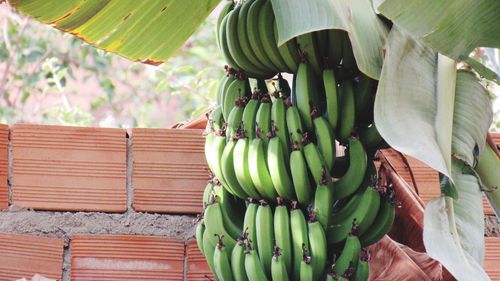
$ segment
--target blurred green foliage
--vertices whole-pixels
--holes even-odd
[[[189,119],[205,111],[215,101],[215,91],[219,79],[223,74],[223,60],[216,47],[214,33],[215,17],[211,16],[174,56],[168,62],[156,67],[126,60],[116,55],[103,52],[83,43],[74,37],[48,26],[18,14],[6,5],[0,5],[0,122],[5,123],[27,122],[31,123],[119,127],[167,127],[177,122]]]

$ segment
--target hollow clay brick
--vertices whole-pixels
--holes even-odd
[[[500,270],[499,266],[500,264],[500,237],[486,237],[486,242],[485,246],[486,246],[484,266],[485,269],[492,281],[500,281]]]
[[[121,129],[88,128],[53,126],[27,125],[13,125],[11,135],[13,150],[13,188],[12,199],[14,205],[41,210],[90,211],[117,212],[126,211],[126,131]]]
[[[496,145],[500,147],[500,132],[491,132],[491,134],[493,141]]]
[[[182,241],[163,237],[145,236],[117,235],[107,235],[103,236],[95,235],[75,235],[72,240],[70,245],[71,255],[71,280],[75,281],[82,280],[105,280],[109,281],[116,280],[173,280],[171,281],[183,280],[184,264],[184,242]]]
[[[202,194],[208,179],[208,167],[204,154],[204,138],[200,129],[133,129],[132,133],[133,167],[133,186],[134,192],[133,206],[136,211],[179,213],[189,214],[198,213],[202,210]]]
[[[410,186],[414,188],[417,193],[425,203],[429,202],[432,199],[440,196],[439,176],[437,171],[434,170],[422,162],[410,156],[403,154],[407,160],[413,173],[417,186],[416,189],[412,181],[410,172],[407,166],[403,161],[403,159],[399,153],[392,149],[383,149],[382,153],[396,170],[396,171]],[[495,215],[485,196],[483,199],[483,206],[485,214],[490,215]]]
[[[8,125],[0,124],[0,210],[8,208],[8,188],[7,184],[8,172],[8,142],[9,130]]]
[[[193,239],[188,241],[186,255],[187,253],[187,269],[186,273],[187,281],[205,281],[210,279],[215,280],[215,278],[210,270],[205,258],[199,249],[197,245],[196,240]]]
[[[33,236],[8,234],[0,234],[0,280],[16,280],[24,277],[30,279],[34,274],[39,274],[48,278],[56,279],[60,280],[62,276],[63,254],[64,241],[61,239]]]

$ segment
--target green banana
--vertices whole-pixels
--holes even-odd
[[[329,56],[328,43],[328,30],[321,30],[313,33],[313,37],[315,41],[317,48],[320,67],[322,69],[325,67],[331,67],[328,57]]]
[[[296,41],[302,57],[302,61],[307,61],[311,66],[315,74],[320,74],[322,67],[321,68],[322,62],[319,56],[319,51],[316,42],[315,38],[314,33],[307,33],[296,37]],[[300,65],[299,68],[300,70]]]
[[[342,202],[343,204],[335,210],[333,211],[330,224],[332,225],[340,223],[347,219],[356,209],[360,203],[359,203],[366,189],[362,190],[358,190],[355,194],[350,197],[345,199],[346,202]]]
[[[205,207],[204,218],[206,230],[203,236],[207,235],[215,246],[218,241],[216,235],[219,235],[224,238],[225,245],[226,245],[230,252],[236,243],[235,239],[232,237],[226,229],[224,223],[223,215],[221,210],[220,203],[214,203]],[[204,248],[205,252],[206,250],[205,246]]]
[[[302,141],[302,133],[304,133],[304,129],[302,125],[300,114],[297,107],[290,105],[290,101],[289,97],[286,101],[288,108],[287,106],[286,115],[286,120],[287,128],[291,138],[292,142],[296,142],[301,143]]]
[[[359,255],[361,252],[361,244],[359,238],[354,234],[349,234],[344,245],[344,246],[340,255],[334,259],[334,266],[332,267],[333,271],[337,272],[338,274],[343,275],[350,268],[348,267],[356,268],[358,260]]]
[[[266,65],[268,69],[277,72],[281,71],[278,66],[274,65],[270,58],[268,53],[264,47],[261,39],[262,37],[260,33],[259,26],[260,19],[259,18],[263,6],[268,0],[255,0],[251,5],[248,12],[247,21],[247,34],[250,46],[255,55],[256,59]]]
[[[313,120],[317,145],[319,151],[322,156],[329,173],[333,170],[334,165],[336,156],[336,147],[334,131],[332,127],[328,123],[327,119],[322,116],[315,115],[315,111],[313,109]]]
[[[219,84],[217,91],[216,102],[217,100],[217,105],[222,105],[223,103],[223,98],[228,86],[235,80],[237,79],[236,76],[238,75],[235,70],[230,67],[226,65],[225,70],[226,74],[220,79]]]
[[[302,260],[300,264],[300,277],[299,275],[300,281],[312,281],[317,279],[314,279],[314,269],[312,263],[312,258],[309,254],[307,247],[303,244],[302,249]]]
[[[259,98],[260,92],[257,90],[252,93],[252,97],[251,98],[246,105],[243,112],[242,121],[244,131],[246,136],[250,139],[256,138],[255,137],[255,128],[256,118],[257,112],[260,106],[260,103]]]
[[[243,221],[241,218],[242,213],[241,210],[238,210],[241,201],[235,201],[226,189],[221,186],[215,186],[214,189],[215,198],[212,203],[216,202],[220,204],[220,209],[222,213],[222,217],[224,226],[232,238],[235,239],[240,236],[242,231]]]
[[[224,187],[227,188],[230,193],[234,195],[236,193],[230,188],[225,181],[223,176],[221,159],[226,145],[225,128],[217,132],[214,137],[210,147],[205,148],[205,155],[208,163],[210,163],[211,170],[213,174]]]
[[[355,99],[352,84],[350,81],[343,81],[340,85],[339,89],[340,95],[340,105],[339,120],[340,122],[337,135],[340,142],[345,143],[348,139],[352,132],[354,128],[356,111],[355,106]]]
[[[369,228],[372,224],[378,212],[380,204],[380,196],[378,191],[374,188],[368,186],[361,197],[357,207],[348,217],[341,221],[335,221],[335,217],[332,217],[332,222],[327,232],[327,239],[329,244],[336,244],[340,243],[346,239],[352,228],[354,222],[357,226],[358,235],[363,235]]]
[[[271,208],[265,200],[261,200],[260,203],[261,203],[257,210],[256,217],[257,248],[260,260],[266,274],[269,278],[271,275],[271,261],[273,253],[274,233],[273,218],[273,214]]]
[[[214,185],[215,187],[214,180],[216,179],[211,179],[207,184],[204,190],[203,197],[203,206],[204,208],[208,205],[212,203],[212,197],[214,193]]]
[[[378,148],[378,146],[383,140],[375,125],[375,123],[373,123],[366,127],[358,127],[357,134],[358,132],[359,138],[363,144],[367,149],[373,149]]]
[[[298,201],[301,205],[306,206],[310,203],[312,190],[310,181],[309,176],[307,164],[302,151],[297,143],[294,143],[293,150],[290,155],[290,168],[292,179],[293,184],[295,191],[296,196]]]
[[[369,266],[368,261],[369,257],[367,249],[363,249],[360,258],[360,260],[358,261],[354,276],[353,281],[367,281],[369,276]]]
[[[288,128],[286,122],[286,112],[287,110],[284,99],[278,96],[272,104],[271,109],[271,128],[274,128],[276,134],[280,140],[283,153],[286,162],[285,163],[288,167],[289,160],[290,142],[290,138],[288,132]],[[279,91],[277,91],[275,95],[279,95]]]
[[[223,98],[222,111],[224,120],[228,120],[231,111],[235,105],[236,101],[246,96],[250,93],[249,83],[248,79],[244,78],[239,78],[235,80],[228,86]]]
[[[215,270],[214,261],[214,256],[215,248],[217,244],[216,240],[211,238],[215,237],[213,233],[210,235],[208,230],[206,228],[205,231],[203,235],[203,252],[208,265],[211,271],[215,274],[216,278],[218,277]]]
[[[313,211],[310,215],[308,226],[308,238],[310,246],[310,253],[312,258],[311,263],[313,270],[313,280],[318,280],[322,277],[326,267],[327,255],[327,250],[328,248],[325,231],[323,226],[320,222],[316,220],[314,212]]]
[[[226,136],[227,142],[228,142],[234,138],[239,132],[241,126],[243,113],[245,106],[245,98],[240,98],[242,99],[238,99],[235,101],[235,105],[231,110],[227,120]]]
[[[394,221],[395,217],[395,205],[393,201],[389,199],[384,197],[381,201],[380,208],[376,217],[374,221],[367,232],[360,236],[359,240],[360,239],[362,246],[366,247],[367,246],[375,243],[384,237],[390,230]]]
[[[207,125],[210,129],[208,133],[215,132],[222,129],[224,125],[224,121],[222,113],[222,107],[218,104],[212,111],[209,115]]]
[[[250,142],[249,152],[248,157],[248,164],[250,171],[251,178],[258,192],[265,198],[269,200],[274,200],[277,196],[271,177],[267,164],[267,152],[264,147],[265,146],[264,142],[261,138],[257,137]]]
[[[376,80],[374,80],[362,73],[360,75],[356,80],[358,81],[354,85],[355,101],[356,111],[356,117],[361,117],[364,113],[364,112],[368,110],[373,110],[368,107],[373,107],[374,98],[376,87],[375,89]]]
[[[286,64],[283,60],[278,49],[273,27],[274,23],[274,13],[271,5],[271,1],[265,1],[261,8],[259,15],[258,22],[259,33],[261,42],[272,64],[278,67],[279,71],[277,72],[281,72],[285,71],[290,72]]]
[[[226,37],[227,47],[231,56],[236,63],[242,70],[250,75],[250,76],[260,78],[271,78],[274,74],[268,72],[268,70],[264,68],[260,68],[247,58],[243,52],[242,47],[239,43],[238,32],[238,19],[242,4],[236,6],[234,10],[229,12],[227,16],[226,27]]]
[[[343,32],[344,37],[342,41],[343,43],[342,52],[343,50],[342,61],[342,67],[345,72],[348,76],[345,78],[351,78],[357,74],[358,70],[357,64],[355,58],[350,40],[349,34],[347,32]]]
[[[283,61],[287,67],[288,72],[292,73],[296,73],[300,60],[300,56],[298,48],[296,41],[292,39],[286,42],[282,45],[277,48],[279,52]],[[275,42],[278,43],[278,32],[277,25],[275,20],[273,25],[274,31]]]
[[[245,253],[245,270],[249,281],[268,281],[268,278],[264,270],[264,268],[260,261],[259,256],[256,251],[255,248],[252,248],[251,243],[248,243],[246,252]]]
[[[326,117],[331,127],[335,130],[337,129],[339,117],[339,99],[337,89],[337,83],[333,69],[325,69],[323,72],[323,81],[326,98]]]
[[[281,250],[278,246],[275,246],[273,252],[273,257],[271,263],[271,276],[273,281],[289,281],[289,276],[286,265],[285,259],[282,255]]]
[[[266,149],[269,141],[269,134],[271,131],[271,103],[270,96],[267,94],[261,98],[261,102],[258,110],[256,116],[256,125],[257,129],[255,130],[260,130],[259,134],[264,143],[264,149]]]
[[[237,181],[243,190],[251,197],[256,199],[260,199],[261,197],[253,183],[250,173],[249,163],[248,159],[250,144],[250,139],[243,134],[237,142],[234,148],[233,157],[233,163],[234,171]]]
[[[245,244],[243,239],[238,239],[236,246],[233,249],[230,260],[232,273],[235,281],[248,281],[248,280],[245,269],[245,256],[246,244]]]
[[[277,74],[271,70],[266,64],[258,59],[250,46],[249,38],[248,33],[248,15],[250,8],[254,1],[255,0],[247,0],[242,4],[241,9],[238,16],[237,31],[239,41],[238,43],[245,58],[246,58],[251,62],[257,67],[262,70],[266,70],[266,72],[270,73],[271,77]]]
[[[234,149],[238,140],[233,139],[227,142],[221,157],[222,171],[225,181],[230,190],[232,190],[236,196],[242,199],[246,199],[247,197],[252,195],[246,193],[243,187],[240,185],[235,173],[234,164],[233,159],[234,161]]]
[[[349,167],[347,171],[338,181],[334,182],[335,196],[336,199],[342,199],[347,197],[353,194],[359,187],[362,183],[367,169],[367,156],[365,151],[363,145],[359,139],[355,138],[349,138],[348,152],[349,156]]]
[[[223,88],[231,82],[233,82],[229,80],[231,80],[235,78],[233,76],[232,79],[230,75],[224,75],[219,81],[218,87],[216,93],[216,102],[217,106],[220,106],[222,104],[223,94]],[[210,121],[210,119],[209,117],[209,122],[206,124],[209,125]]]
[[[349,197],[336,202],[339,202],[333,211],[331,219],[333,225],[343,221],[356,209],[359,204],[360,199],[366,190],[370,186],[375,186],[378,181],[378,177],[376,168],[372,160],[368,162],[367,170],[364,177],[363,182],[354,194]]]
[[[257,248],[258,244],[257,245],[256,223],[256,215],[258,207],[258,204],[253,202],[251,200],[247,207],[244,218],[244,226],[243,226],[246,236],[247,240],[254,245],[254,248]]]
[[[208,121],[207,123],[207,127],[205,131],[206,137],[204,146],[205,156],[209,167],[212,172],[216,169],[213,162],[215,156],[214,153],[215,153],[213,149],[216,136],[224,126],[224,121],[222,117],[222,110],[220,106],[217,106],[209,115]]]
[[[287,207],[283,204],[283,200],[281,198],[277,198],[277,205],[275,209],[274,216],[274,225],[275,249],[275,255],[277,246],[279,249],[280,260],[283,260],[283,264],[285,265],[285,270],[288,277],[292,272],[292,253],[290,221],[290,216]],[[277,259],[276,255],[274,259]]]
[[[331,271],[327,273],[326,281],[348,281],[352,280],[348,277],[345,277],[343,274],[342,276],[338,274],[338,273],[334,271]]]
[[[229,16],[229,14],[234,10],[230,10],[223,18],[220,24],[218,35],[219,39],[219,47],[221,52],[222,52],[224,59],[227,63],[229,67],[238,71],[242,70],[241,69],[241,68],[236,62],[233,58],[230,52],[227,40],[227,24]]]
[[[222,24],[224,18],[230,11],[234,9],[234,5],[233,1],[225,1],[221,9],[217,19],[215,32],[216,36],[216,40],[217,46],[221,49],[220,37],[219,33],[221,29],[220,28]]]
[[[275,134],[274,136],[274,129],[271,133],[271,138],[268,145],[267,156],[267,162],[272,182],[275,189],[279,196],[288,200],[295,199],[295,194],[294,189],[286,161],[285,155],[283,153],[282,144],[279,138]]]
[[[205,254],[205,253],[203,245],[203,235],[205,231],[205,227],[203,219],[200,219],[197,223],[195,232],[195,236],[198,247],[202,253],[204,256]]]
[[[334,200],[334,190],[330,179],[327,175],[326,171],[323,169],[322,177],[315,191],[314,204],[315,219],[319,221],[325,230],[326,230],[330,222]]]
[[[331,67],[338,66],[341,62],[343,55],[343,41],[342,43],[343,38],[342,33],[346,31],[335,29],[331,29],[327,31],[328,33],[328,61]]]
[[[234,280],[227,250],[223,242],[222,241],[222,237],[219,237],[220,241],[217,244],[215,248],[213,261],[216,275],[219,277],[218,280],[223,281],[232,281]]]
[[[316,185],[320,183],[323,177],[323,173],[326,173],[326,178],[330,178],[329,170],[326,169],[326,165],[324,160],[317,146],[309,140],[307,134],[304,134],[304,141],[303,139],[304,146],[303,150],[305,159],[306,160],[309,171],[313,178]]]
[[[251,194],[247,194],[236,178],[236,174],[234,168],[234,148],[238,140],[234,138],[227,142],[221,157],[221,163],[222,175],[226,184],[225,187],[228,187],[228,190],[232,190],[234,195],[242,199],[246,199]]]
[[[291,276],[295,281],[299,280],[300,274],[301,263],[303,259],[302,251],[303,245],[308,248],[309,242],[307,228],[307,223],[302,210],[298,209],[296,201],[292,201],[292,210],[290,213],[290,224],[292,240],[293,264],[293,272]]]
[[[307,132],[313,132],[313,123],[312,119],[311,114],[313,107],[318,105],[318,101],[315,76],[314,77],[314,72],[310,64],[304,63],[300,63],[296,74],[295,91],[298,93],[296,97],[296,105],[301,117],[302,123],[304,127]]]

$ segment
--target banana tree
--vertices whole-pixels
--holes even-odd
[[[500,83],[499,75],[468,56],[477,47],[500,48],[500,2],[496,0],[415,1],[393,0],[332,0],[314,1],[292,0],[271,0],[277,23],[280,44],[301,34],[324,29],[341,29],[348,32],[358,67],[364,74],[379,81],[375,103],[375,122],[382,136],[393,148],[421,160],[440,173],[442,195],[429,203],[425,211],[424,240],[428,254],[439,261],[459,280],[490,280],[482,268],[484,252],[484,215],[482,207],[482,193],[486,194],[497,215],[500,216],[500,179],[498,175],[500,160],[495,148],[486,143],[487,132],[492,120],[492,107],[486,83]],[[20,12],[73,35],[96,47],[125,57],[131,60],[152,64],[164,63],[170,57],[219,4],[218,0],[203,1],[199,0],[187,1],[163,0],[148,1],[114,0],[7,0],[9,4]]]

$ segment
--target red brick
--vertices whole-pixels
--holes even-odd
[[[413,187],[425,204],[434,198],[439,197],[441,193],[439,183],[439,177],[438,172],[434,170],[422,162],[410,156],[403,154],[407,160],[413,173],[417,187],[415,189],[412,181],[410,171],[403,161],[403,159],[399,153],[392,149],[386,149],[381,151],[382,153],[396,170],[396,171],[409,185]],[[495,215],[489,204],[485,196],[483,199],[483,206],[485,214],[490,215]]]
[[[205,258],[199,249],[197,245],[196,240],[189,240],[187,246],[187,281],[203,281],[210,280],[206,278],[208,277],[214,280],[216,279],[210,270]]]
[[[70,247],[71,253],[71,280],[75,281],[82,280],[94,280],[92,281],[105,280],[109,281],[116,280],[183,280],[184,262],[184,245],[183,241],[163,237],[145,236],[111,235],[102,236],[94,235],[78,235],[73,237]]]
[[[180,213],[199,213],[202,208],[202,193],[208,179],[208,167],[204,155],[204,138],[200,129],[133,129],[132,133],[133,165],[133,179],[134,195],[133,208],[138,211]]]
[[[0,280],[16,280],[24,277],[29,279],[35,274],[39,274],[46,277],[60,280],[62,276],[63,252],[63,240],[61,239],[33,236],[20,235],[0,234]]]
[[[8,208],[8,188],[7,184],[8,170],[8,142],[9,130],[8,125],[0,124],[0,210]]]
[[[500,146],[500,132],[491,132],[491,135],[494,143],[498,146]]]
[[[500,237],[486,237],[486,245],[485,258],[484,267],[492,281],[500,281]]]
[[[111,129],[29,125],[14,125],[11,134],[13,149],[13,205],[43,210],[94,211],[117,212],[126,211],[126,131],[122,129]]]

